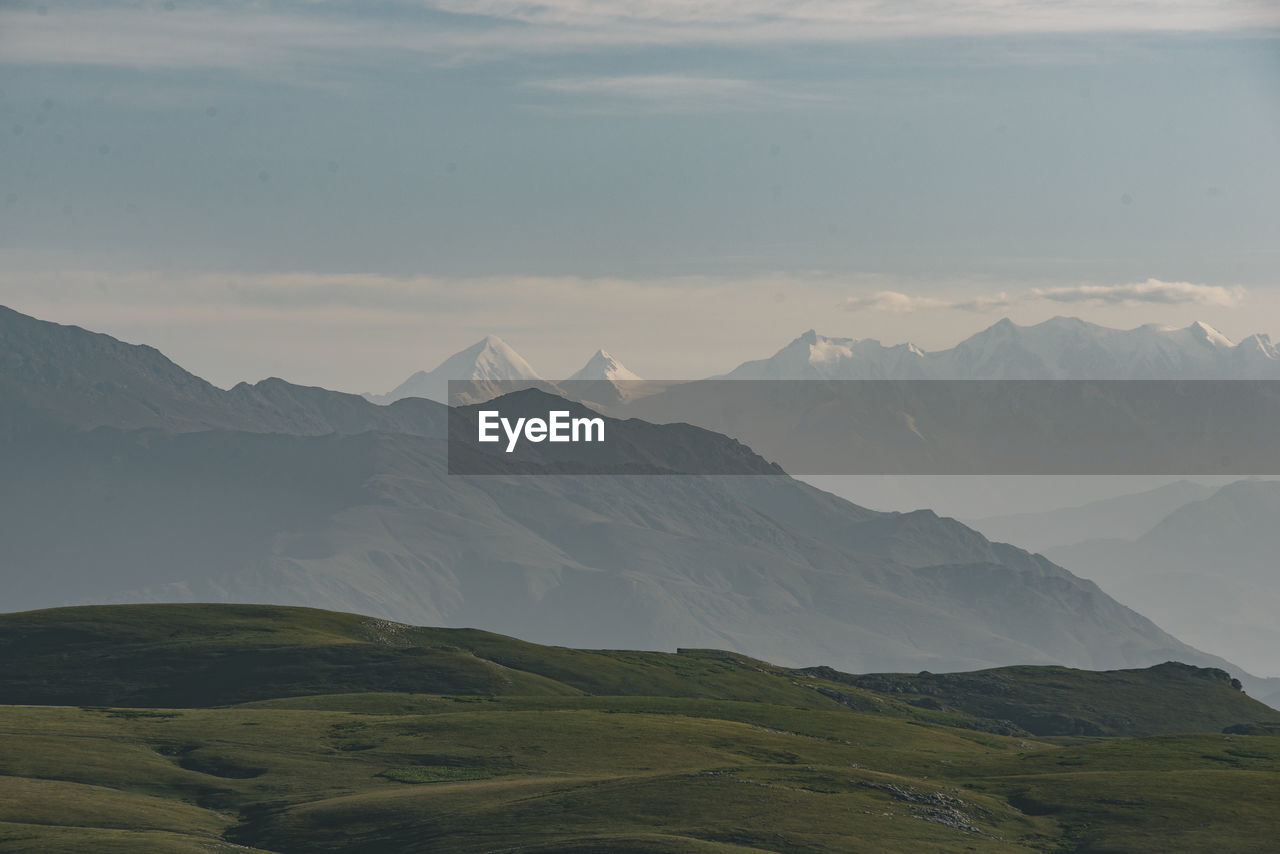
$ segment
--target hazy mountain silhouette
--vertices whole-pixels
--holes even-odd
[[[1174,510],[1213,494],[1217,488],[1186,480],[1181,480],[1149,490],[1090,502],[1075,506],[1046,511],[1021,513],[963,520],[969,525],[990,538],[1013,543],[1029,550],[1038,551],[1070,545],[1086,540],[1107,539],[1135,539],[1148,531]]]
[[[1280,481],[1242,481],[1223,487],[1208,497],[1179,507],[1144,534],[1132,539],[1091,540],[1047,550],[1051,557],[1082,575],[1094,579],[1112,595],[1147,614],[1179,636],[1268,676],[1280,674],[1280,572],[1277,568],[1280,551]]]
[[[783,476],[450,476],[440,406],[423,400],[379,408],[359,398],[272,381],[223,392],[189,375],[152,350],[5,313],[3,411],[61,426],[56,431],[8,431],[0,448],[0,530],[6,609],[84,602],[205,600],[314,605],[421,623],[489,628],[544,642],[596,647],[723,646],[783,663],[831,665],[854,670],[942,670],[1017,663],[1053,663],[1094,668],[1146,666],[1171,659],[1240,670],[1185,645],[1067,570],[927,511],[903,514],[871,512]],[[763,462],[728,438],[695,428],[634,424],[632,449],[658,462],[686,453],[728,453]]]

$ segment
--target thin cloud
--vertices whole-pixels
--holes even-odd
[[[985,312],[1010,308],[1016,300],[1004,292],[988,296],[982,296],[954,302],[951,307],[956,310],[975,312]]]
[[[1017,304],[1044,300],[1062,303],[1089,303],[1103,305],[1175,305],[1192,304],[1215,307],[1235,307],[1245,298],[1245,288],[1195,284],[1186,282],[1166,282],[1152,278],[1140,283],[1109,285],[1094,285],[1090,284],[1036,289],[1017,295],[1002,293],[958,299],[946,299],[930,296],[917,296],[895,291],[883,290],[872,294],[851,296],[840,304],[848,310],[901,314],[929,310],[950,310],[982,313],[1007,309]]]
[[[388,6],[368,15],[367,6],[344,0],[340,2],[260,4],[249,2],[197,8],[108,3],[0,11],[0,26],[5,44],[0,63],[110,66],[134,68],[211,68],[278,73],[296,63],[341,58],[363,64],[385,61],[388,52],[420,56],[445,64],[500,59],[515,55],[591,53],[621,49],[714,46],[737,47],[849,43],[918,37],[1127,32],[1260,32],[1280,27],[1280,6],[1258,0],[1123,0],[1104,4],[1083,0],[1046,4],[1038,0],[984,0],[963,4],[927,0],[889,4],[873,0],[814,0],[805,3],[753,0],[689,3],[684,0],[551,0],[529,3],[512,0],[431,0],[418,4],[438,13],[425,19]]]
[[[576,103],[584,100],[596,106],[601,104],[628,111],[703,112],[711,110],[741,110],[784,107],[790,104],[813,104],[829,100],[820,94],[795,91],[749,79],[698,75],[660,74],[569,77],[526,81],[522,88],[545,94],[570,98]]]
[[[982,0],[966,3],[931,0],[885,3],[880,0],[808,0],[798,3],[775,0],[717,0],[695,3],[684,0],[472,0],[426,0],[426,5],[439,10],[538,27],[605,31],[623,28],[694,32],[718,30],[725,34],[763,38],[766,31],[775,37],[826,40],[820,36],[855,39],[968,34],[1222,29],[1239,28],[1277,21],[1274,5],[1264,0],[1123,0],[1102,4],[1087,0],[1066,0],[1048,5],[1040,0]]]
[[[853,311],[866,311],[902,314],[925,310],[953,310],[973,312],[984,312],[1002,309],[1011,306],[1014,301],[1005,293],[988,296],[983,296],[960,300],[947,300],[934,297],[914,296],[894,291],[881,291],[874,294],[847,298],[842,304],[845,309]]]
[[[1084,285],[1033,290],[1032,295],[1037,298],[1066,303],[1092,302],[1110,304],[1197,304],[1209,306],[1228,307],[1235,306],[1244,298],[1244,288],[1203,285],[1184,282],[1165,282],[1153,278],[1141,283],[1114,285]]]

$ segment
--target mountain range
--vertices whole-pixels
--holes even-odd
[[[769,358],[744,363],[722,377],[734,379],[1208,379],[1280,379],[1280,352],[1265,333],[1252,335],[1237,344],[1202,321],[1181,329],[1147,325],[1129,330],[1112,329],[1069,317],[1056,317],[1033,326],[1020,326],[1005,318],[947,350],[927,352],[911,344],[886,346],[873,339],[828,338],[809,330]]]
[[[949,670],[1018,663],[1061,664],[1088,668],[1141,667],[1171,659],[1229,669],[1265,700],[1276,688],[1187,645],[1084,580],[1041,557],[1001,544],[929,511],[882,513],[859,507],[780,474],[749,477],[661,476],[462,477],[448,474],[445,406],[415,398],[380,407],[362,398],[270,380],[222,391],[182,370],[155,350],[7,311],[0,312],[0,535],[6,610],[76,603],[197,600],[312,605],[416,623],[496,629],[538,642],[614,648],[724,647],[791,665],[829,664],[847,670]],[[740,454],[741,446],[719,434],[649,425],[641,451],[659,465],[673,453]]]
[[[365,398],[374,403],[389,404],[410,397],[423,398],[443,403],[450,403],[448,382],[461,381],[469,383],[468,393],[477,400],[487,399],[511,390],[513,384],[556,390],[556,385],[543,377],[521,356],[498,336],[489,335],[467,348],[449,357],[431,371],[417,371],[393,390],[383,395],[364,394]],[[621,389],[642,379],[601,348],[568,380],[574,383],[590,383],[608,387],[610,391],[601,402],[616,402],[627,396]]]
[[[1005,318],[949,349],[929,352],[909,343],[885,346],[879,340],[827,337],[810,329],[768,358],[746,362],[716,378],[761,380],[804,379],[1280,379],[1280,351],[1267,334],[1253,334],[1237,344],[1202,321],[1180,329],[1151,324],[1128,330],[1112,329],[1071,317],[1056,317],[1033,326],[1020,326]],[[499,337],[491,335],[454,354],[430,371],[418,371],[385,395],[365,394],[370,401],[385,404],[412,396],[447,402],[449,380],[470,380],[479,393],[509,391],[513,382],[530,381],[554,390],[554,381],[542,376],[521,355]],[[641,378],[602,348],[567,380],[605,382],[616,385],[616,393],[599,403],[613,403],[659,389],[640,385]]]
[[[1253,334],[1236,345],[1201,321],[1180,329],[1147,325],[1129,330],[1111,329],[1074,318],[1059,317],[1029,327],[1003,320],[949,349],[929,352],[908,343],[888,347],[873,339],[832,338],[808,331],[767,359],[746,362],[721,377],[740,379],[1054,379],[1182,379],[1211,378],[1240,379],[1278,377],[1277,348],[1266,334]],[[871,506],[901,509],[929,506],[966,518],[1053,509],[1150,488],[1152,480],[1131,479],[1105,488],[1097,477],[1087,486],[1078,478],[1040,478],[1033,490],[1006,478],[965,478],[962,484],[946,477],[861,476],[854,478],[832,475],[822,478],[823,487]],[[673,387],[669,382],[636,382],[621,371],[612,372],[606,367],[577,372],[573,380],[609,378],[604,382],[553,385],[545,380],[530,380],[530,384],[627,415],[653,419],[695,420],[696,408],[653,401],[640,406],[636,403]],[[697,421],[701,426],[728,432],[787,465],[786,450],[814,445],[806,438],[782,445],[768,442],[767,431],[741,432],[742,419],[706,418]],[[488,376],[483,365],[462,364],[455,377]],[[508,391],[522,384],[507,381],[493,391]],[[591,361],[594,368],[608,355],[600,352]],[[518,376],[518,369],[494,375]],[[789,437],[791,429],[774,431]],[[432,393],[443,400],[443,390]]]

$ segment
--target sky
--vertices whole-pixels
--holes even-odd
[[[1280,5],[1272,2],[974,0],[966,3],[809,0],[545,0],[147,2],[0,1],[0,305],[156,346],[184,366],[222,386],[273,375],[350,391],[384,391],[487,334],[501,335],[546,376],[568,376],[601,346],[649,378],[701,377],[771,353],[805,330],[942,349],[1006,316],[1025,324],[1066,313],[1115,327],[1206,321],[1233,338],[1280,331]]]

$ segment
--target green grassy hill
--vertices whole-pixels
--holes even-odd
[[[916,707],[950,711],[975,718],[993,731],[1038,735],[1138,735],[1221,730],[1227,716],[1271,721],[1280,713],[1243,695],[1240,683],[1223,670],[1168,662],[1145,669],[1096,672],[1060,667],[1008,667],[968,673],[875,674],[851,677],[822,668],[806,671],[902,700]]]
[[[1214,672],[1180,666],[1089,674],[1057,668],[1009,668],[977,674],[855,677],[824,670],[795,671],[712,650],[668,654],[541,647],[485,632],[418,628],[309,609],[212,605],[78,607],[0,617],[0,852],[438,852],[1259,851],[1275,839],[1274,803],[1280,795],[1280,736],[1240,734],[1273,732],[1280,715],[1242,695]],[[1060,701],[1063,718],[1158,735],[1142,737],[1040,737],[983,732],[1007,710],[1049,711]],[[982,703],[994,691],[999,709]]]

